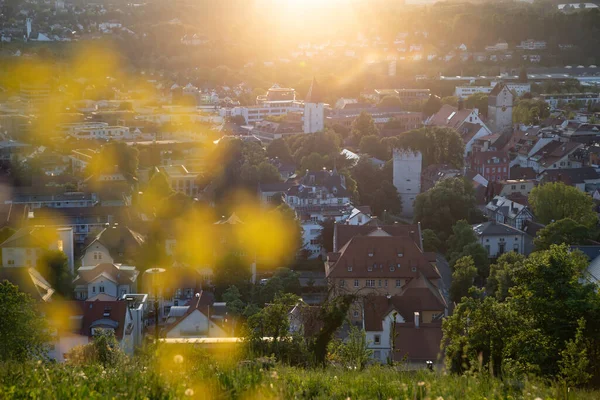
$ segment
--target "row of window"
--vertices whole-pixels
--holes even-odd
[[[377,264],[378,263],[372,263],[374,264],[368,266],[367,269],[370,272],[378,268],[383,271],[383,264],[379,264],[379,268]],[[399,262],[398,264],[389,266],[389,272],[394,272],[397,268],[398,270],[401,268],[401,264]],[[349,272],[353,271],[353,266],[348,264],[347,269],[348,273]],[[411,269],[412,273],[417,271],[417,267],[412,265]],[[401,253],[399,253],[399,257],[401,257]]]
[[[379,279],[380,280],[370,279],[366,279],[365,282],[364,287],[388,287],[388,279],[383,279],[385,280]],[[395,282],[395,286],[397,287],[401,287],[402,285],[402,279],[396,279]],[[354,287],[356,288],[360,287],[360,281],[359,279],[355,279],[353,283],[354,283]],[[341,287],[345,287],[345,281],[346,280],[343,279],[339,280],[339,286]]]

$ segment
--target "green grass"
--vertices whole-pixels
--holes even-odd
[[[332,367],[325,369],[303,369],[275,364],[271,367],[257,362],[219,362],[207,357],[181,357],[173,358],[169,355],[162,358],[160,362],[149,358],[139,358],[124,361],[114,368],[104,368],[100,365],[78,366],[63,364],[35,363],[17,364],[0,364],[0,399],[168,399],[183,398],[206,399],[337,399],[484,399],[565,399],[564,390],[541,382],[525,381],[507,383],[495,378],[470,376],[453,376],[425,371],[408,372],[381,366],[373,366],[363,371],[347,370]],[[567,399],[587,399],[600,398],[600,392],[578,391],[571,390]]]

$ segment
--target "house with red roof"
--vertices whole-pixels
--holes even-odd
[[[440,110],[429,118],[424,124],[428,126],[446,127],[456,129],[462,137],[465,145],[465,152],[464,156],[466,157],[471,153],[473,144],[477,138],[491,134],[492,132],[480,118],[478,109],[465,109],[461,100],[458,107],[447,105],[443,105]]]

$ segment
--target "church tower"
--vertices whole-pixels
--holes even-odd
[[[494,132],[500,132],[512,127],[513,121],[512,122],[513,105],[517,96],[515,92],[508,88],[506,84],[500,81],[493,89],[488,98],[488,127]]]
[[[314,133],[324,130],[324,104],[322,94],[319,86],[314,78],[305,100],[304,105],[303,128],[304,133]]]

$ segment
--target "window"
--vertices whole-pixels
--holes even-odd
[[[395,270],[395,266],[394,265],[390,265],[389,270],[392,272],[396,271]]]
[[[96,292],[96,288],[94,285],[92,288],[92,293],[95,293]]]
[[[417,270],[417,268],[418,267],[415,266],[411,267],[411,271],[414,272],[418,271]]]
[[[388,285],[388,281],[386,278],[384,282],[385,286],[386,288]]]
[[[373,250],[369,250],[368,256],[371,257],[375,256],[374,255],[374,251]]]
[[[345,279],[344,281],[343,279],[339,281],[339,286],[341,287],[345,287]]]
[[[15,263],[16,262],[12,259],[11,259],[7,261],[8,265],[14,265]]]
[[[518,253],[519,251],[519,244],[517,243],[515,243],[513,247],[513,250]]]
[[[348,265],[347,267],[347,271],[350,272],[352,271],[352,265]]]
[[[520,187],[521,189],[525,189],[526,187],[526,185],[521,185]]]
[[[511,185],[511,189],[514,190],[516,190],[516,185]]]
[[[375,287],[375,280],[373,279],[367,279],[365,282],[365,286],[368,287]]]
[[[401,287],[402,285],[402,281],[401,279],[397,279],[395,284],[397,288],[398,287]]]
[[[356,310],[354,310],[353,313],[354,318],[358,318],[359,316],[359,312]]]
[[[381,336],[379,335],[374,335],[374,344],[376,345],[380,345],[381,343]]]
[[[182,296],[182,290],[181,288],[177,288],[175,292],[175,298],[181,298]]]
[[[377,350],[373,352],[373,356],[374,358],[379,360],[380,358],[381,360],[381,351],[379,350]]]
[[[100,293],[104,293],[105,289],[104,286],[99,286],[99,291]]]
[[[368,271],[372,271],[373,270],[373,266],[369,265],[368,267]],[[374,266],[376,265],[375,263]]]
[[[187,299],[191,299],[193,296],[193,289],[189,288],[187,289],[185,289],[185,296]]]
[[[381,287],[382,285],[382,280],[380,280],[382,279],[378,280],[378,286]]]
[[[359,287],[359,280],[357,279],[355,280],[354,281],[354,287]]]
[[[517,236],[515,236],[514,240],[517,241],[519,240],[519,237]]]

